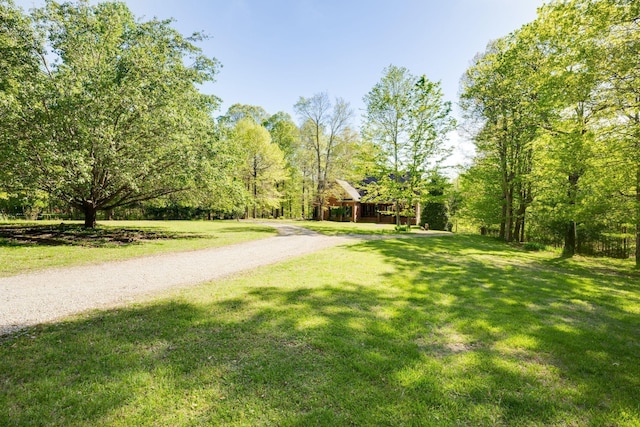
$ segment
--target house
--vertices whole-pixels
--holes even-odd
[[[336,179],[334,184],[330,188],[330,194],[327,198],[322,220],[350,222],[380,223],[395,224],[395,212],[394,203],[386,202],[363,202],[362,198],[366,194],[366,190],[356,188],[344,180]],[[415,206],[416,217],[411,218],[411,224],[416,225],[416,218],[420,218],[420,205]],[[402,216],[400,221],[404,224],[407,224],[407,217]],[[318,210],[316,206],[315,215],[315,219],[320,219]]]

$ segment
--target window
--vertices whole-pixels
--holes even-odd
[[[362,217],[377,217],[377,205],[373,204],[363,204],[361,205],[362,209]]]

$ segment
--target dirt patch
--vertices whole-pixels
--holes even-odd
[[[58,225],[0,225],[0,246],[36,245],[47,246],[76,246],[99,247],[117,246],[135,244],[151,240],[197,238],[205,237],[195,234],[181,234],[165,232],[160,230],[125,228],[99,227],[90,230],[80,225],[62,223]]]

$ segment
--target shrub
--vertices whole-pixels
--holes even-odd
[[[523,248],[526,250],[531,251],[537,251],[546,250],[546,245],[536,242],[527,242],[523,244]]]

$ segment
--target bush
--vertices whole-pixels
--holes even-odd
[[[531,251],[539,251],[546,250],[546,245],[536,242],[527,242],[523,244],[523,248],[526,250]]]
[[[424,206],[421,214],[420,225],[424,227],[427,223],[430,230],[436,230],[447,231],[447,226],[449,221],[448,214],[448,210],[445,203],[427,202]]]

